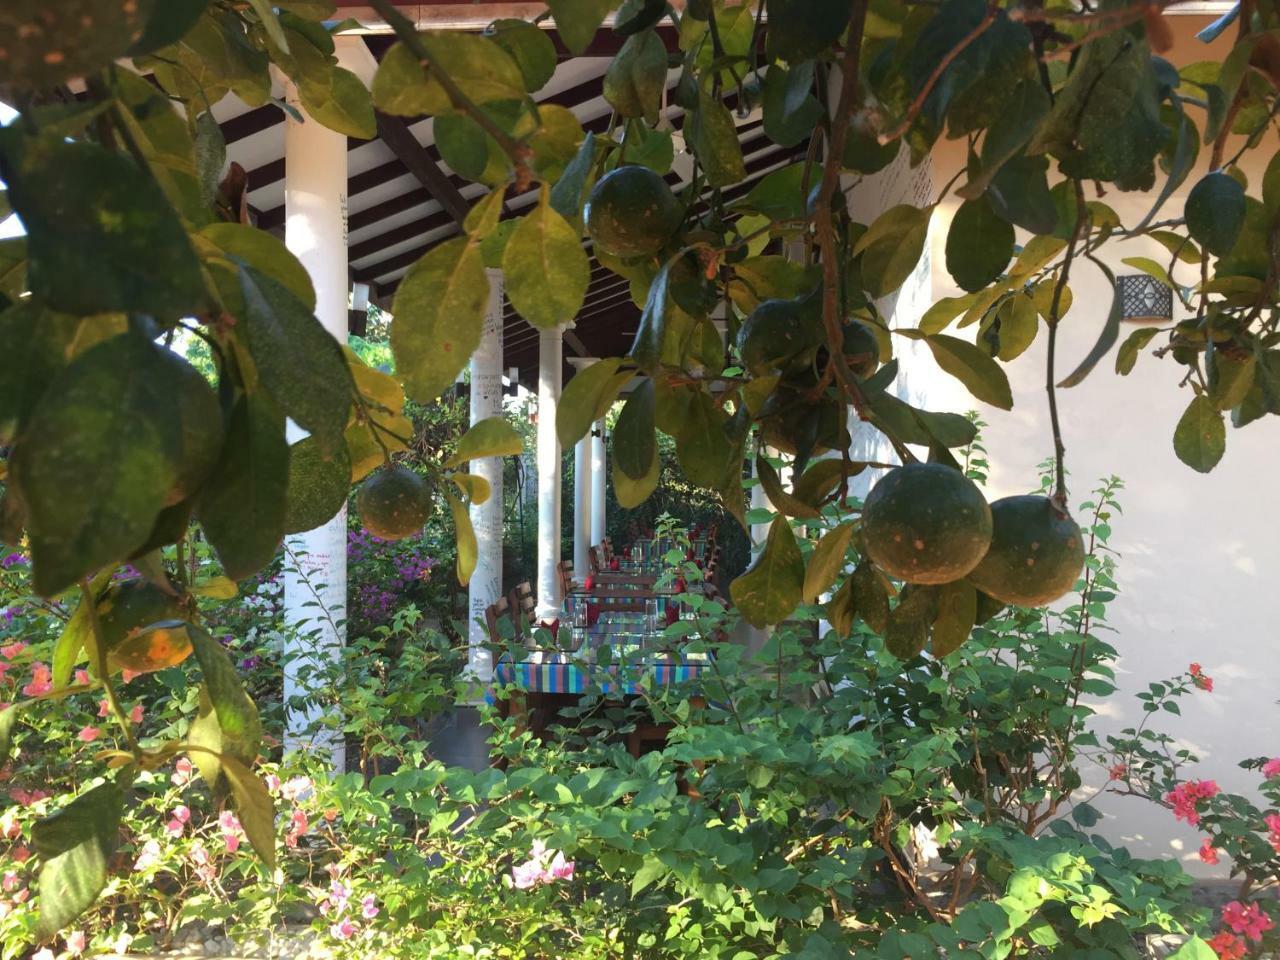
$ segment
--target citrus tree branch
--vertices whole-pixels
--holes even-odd
[[[1076,222],[1055,285],[1047,324],[1048,328],[1046,359],[1046,388],[1054,446],[1055,466],[1055,488],[1053,499],[1061,509],[1066,510],[1066,491],[1064,457],[1065,449],[1060,425],[1056,394],[1055,364],[1057,331],[1060,318],[1062,298],[1068,279],[1075,252],[1088,217],[1088,211],[1081,182],[1075,179],[1074,184],[1077,212]]]

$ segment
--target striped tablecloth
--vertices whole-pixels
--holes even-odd
[[[513,686],[525,692],[576,694],[598,691],[605,694],[633,694],[643,690],[695,680],[710,666],[706,659],[674,655],[650,654],[638,659],[634,653],[622,664],[615,662],[603,664],[565,654],[543,653],[536,659],[513,661],[506,655],[500,658],[494,669],[494,687]],[[490,703],[496,702],[496,691],[490,688],[486,696]]]

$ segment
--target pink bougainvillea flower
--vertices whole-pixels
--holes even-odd
[[[37,662],[32,665],[32,678],[30,682],[22,687],[22,692],[25,696],[32,697],[41,696],[50,692],[53,688],[51,670],[45,663]]]
[[[1121,762],[1113,765],[1108,769],[1110,780],[1122,780],[1126,778],[1128,774],[1128,769],[1126,764]]]
[[[1243,935],[1249,939],[1259,942],[1264,932],[1274,927],[1274,923],[1255,901],[1246,905],[1238,901],[1231,901],[1222,908],[1222,920],[1234,933]]]
[[[1192,662],[1189,666],[1189,674],[1194,677],[1201,675],[1202,671],[1201,665],[1197,662]]]
[[[0,834],[4,839],[11,840],[16,839],[22,835],[22,827],[18,822],[16,816],[16,811],[9,811],[2,817],[0,817]]]
[[[1241,960],[1246,956],[1247,948],[1245,941],[1224,930],[1215,935],[1208,943],[1221,960]]]
[[[0,884],[0,889],[7,893],[11,892],[16,889],[21,885],[21,880],[16,871],[6,871]]]
[[[1261,771],[1264,778],[1280,777],[1280,756],[1269,760],[1264,764]]]
[[[1266,816],[1264,822],[1269,832],[1268,841],[1276,852],[1280,854],[1280,814],[1273,813]]]
[[[531,847],[529,860],[513,867],[511,877],[512,885],[517,889],[528,889],[542,883],[551,883],[557,880],[573,880],[575,862],[565,860],[562,852],[549,850],[541,840],[535,840]]]
[[[1220,789],[1214,780],[1199,781],[1193,780],[1179,785],[1165,795],[1165,799],[1173,808],[1175,818],[1194,826],[1199,823],[1200,817],[1197,806],[1200,801],[1211,798],[1219,793]]]
[[[180,805],[172,811],[172,818],[184,824],[188,823],[191,817],[191,813],[188,807],[184,805]]]
[[[27,645],[22,641],[15,641],[0,647],[0,656],[2,656],[7,660],[11,660],[25,650]]]
[[[142,722],[144,714],[143,705],[140,703],[136,703],[131,709],[129,713],[129,718],[132,723],[137,724]]]
[[[66,942],[67,948],[73,955],[79,955],[83,953],[87,946],[87,938],[85,932],[80,930],[75,930],[66,935]]]
[[[281,788],[281,782],[278,776],[274,774],[269,774],[263,779],[269,791],[274,794],[279,792]]]
[[[571,881],[574,875],[575,861],[566,861],[561,852],[557,851],[548,869],[547,873],[550,879]]]
[[[127,684],[141,675],[141,671],[134,671],[127,668],[122,668],[122,682]]]
[[[10,793],[13,800],[23,806],[30,806],[41,800],[51,796],[51,792],[39,789],[28,791],[21,788],[14,788]]]
[[[110,705],[108,700],[106,698],[99,700],[98,709],[98,717],[103,718],[108,717],[111,711]]]
[[[77,738],[84,743],[92,743],[101,737],[103,732],[100,728],[92,726],[85,726],[77,733]]]
[[[31,851],[24,845],[19,844],[10,851],[10,857],[17,863],[23,863],[30,859],[31,855]]]
[[[167,834],[172,837],[180,837],[184,832],[185,828],[183,823],[175,819],[170,819],[166,825],[165,829]]]
[[[161,850],[158,840],[152,839],[146,842],[134,863],[134,870],[141,871],[153,866],[159,862],[161,854]]]
[[[309,823],[305,813],[300,809],[296,808],[291,812],[290,823],[285,836],[285,842],[287,846],[292,848],[297,846],[298,839],[309,831]]]
[[[92,682],[89,672],[85,669],[81,668],[76,670],[74,674],[74,683],[78,685],[90,685]]]
[[[304,798],[312,792],[314,784],[310,778],[303,776],[299,776],[290,779],[279,788],[283,798],[290,801],[296,801]]]
[[[514,888],[520,890],[529,889],[537,885],[542,880],[543,870],[541,865],[535,861],[528,861],[513,867],[511,877]]]
[[[1217,864],[1219,861],[1219,855],[1218,851],[1213,845],[1213,837],[1206,837],[1202,842],[1199,851],[1199,856],[1201,860],[1207,864]]]
[[[348,940],[355,935],[357,929],[350,919],[345,918],[330,927],[330,933],[335,939],[344,940]]]
[[[220,814],[219,822],[227,852],[234,853],[238,851],[243,833],[243,829],[237,816],[232,811],[224,811]]]
[[[176,786],[184,786],[191,780],[193,771],[193,765],[191,760],[186,757],[181,757],[175,763],[175,771],[171,776],[171,782]]]
[[[374,919],[380,912],[375,895],[370,894],[364,897],[362,901],[361,910],[362,916],[366,919]]]

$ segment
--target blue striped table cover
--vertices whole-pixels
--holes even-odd
[[[633,660],[620,664],[598,665],[564,654],[544,654],[543,662],[513,661],[506,655],[501,656],[494,669],[494,686],[486,691],[486,701],[492,705],[497,701],[496,688],[514,685],[521,690],[531,692],[578,694],[587,692],[594,680],[603,694],[633,694],[654,686],[669,686],[698,679],[709,666],[707,659],[689,659],[679,656],[651,656],[638,663]],[[625,671],[626,675],[619,679],[620,671]]]

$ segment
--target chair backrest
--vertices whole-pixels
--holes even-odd
[[[573,578],[573,563],[569,560],[562,560],[557,565],[557,573],[562,597],[574,592],[577,586]]]
[[[606,536],[601,541],[600,546],[602,553],[602,559],[607,563],[614,555],[614,553],[610,537]]]
[[[602,570],[601,555],[600,549],[596,546],[590,546],[588,549],[589,565],[592,574],[597,574]]]
[[[499,623],[504,617],[511,621],[511,608],[508,598],[504,596],[498,598],[495,602],[487,607],[485,611],[485,622],[489,639],[496,644],[500,644],[504,642],[499,629]]]
[[[523,581],[515,586],[508,596],[510,607],[513,615],[519,623],[532,622],[536,608],[536,600],[530,581]]]

